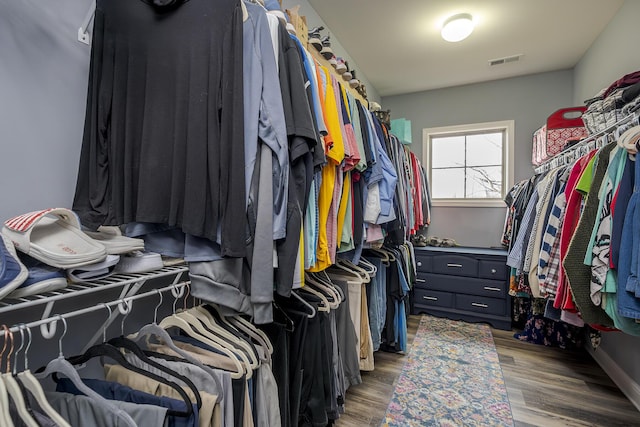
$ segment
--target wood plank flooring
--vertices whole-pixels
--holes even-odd
[[[491,329],[500,360],[516,427],[605,426],[640,426],[640,413],[602,370],[586,351],[569,351],[521,342],[513,338],[513,332]],[[407,358],[406,355],[378,352],[375,355],[375,371],[362,373],[363,384],[349,388],[346,397],[346,411],[336,423],[338,427],[380,426],[393,392],[395,383]],[[412,344],[421,316],[410,316],[408,320],[408,342]]]

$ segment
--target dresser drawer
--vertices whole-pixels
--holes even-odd
[[[478,273],[478,260],[468,256],[448,254],[449,255],[441,255],[433,257],[432,265],[434,273],[460,276],[477,277]]]
[[[415,288],[414,298],[415,304],[443,307],[453,307],[454,303],[454,294],[445,292],[435,291]]]
[[[496,298],[506,298],[508,290],[508,283],[504,280],[500,281],[448,275],[441,275],[425,273],[418,273],[416,280],[416,288],[474,295]]]
[[[465,283],[465,287],[462,292],[458,291],[458,292],[472,295],[484,296],[494,298],[505,298],[508,293],[508,282],[504,279],[500,281],[496,280],[478,279],[467,279]]]
[[[432,272],[432,258],[431,256],[427,256],[421,255],[416,254],[416,270],[419,272],[423,272],[428,273]]]
[[[490,298],[471,295],[456,294],[455,297],[455,308],[461,310],[469,311],[494,315],[501,316],[506,314],[507,303],[504,299]]]
[[[492,279],[503,280],[508,276],[508,267],[505,261],[481,260],[479,262],[479,272],[478,276],[482,278]]]

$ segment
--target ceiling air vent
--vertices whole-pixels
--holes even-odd
[[[514,55],[506,57],[494,59],[489,61],[490,66],[502,65],[503,64],[515,62],[519,61],[523,55],[524,54],[516,54],[518,55]]]

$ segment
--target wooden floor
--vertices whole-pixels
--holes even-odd
[[[640,414],[586,351],[573,352],[521,342],[513,338],[513,332],[492,329],[495,343],[498,351],[516,427],[542,426],[546,427],[565,426],[640,426]],[[380,426],[394,389],[394,385],[408,356],[377,351],[375,355],[375,371],[362,373],[363,384],[349,388],[346,397],[346,411],[336,423],[338,427]],[[408,342],[412,344],[421,316],[411,316],[408,320]]]

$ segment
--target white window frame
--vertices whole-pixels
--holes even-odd
[[[425,165],[430,185],[432,181],[431,146],[431,139],[434,137],[443,137],[451,135],[478,132],[501,131],[505,131],[505,144],[503,145],[502,160],[502,193],[500,199],[469,198],[450,198],[432,199],[432,206],[465,207],[506,207],[503,199],[507,192],[512,188],[514,180],[514,152],[515,124],[514,120],[508,120],[504,121],[500,121],[430,128],[423,128],[423,164]]]

